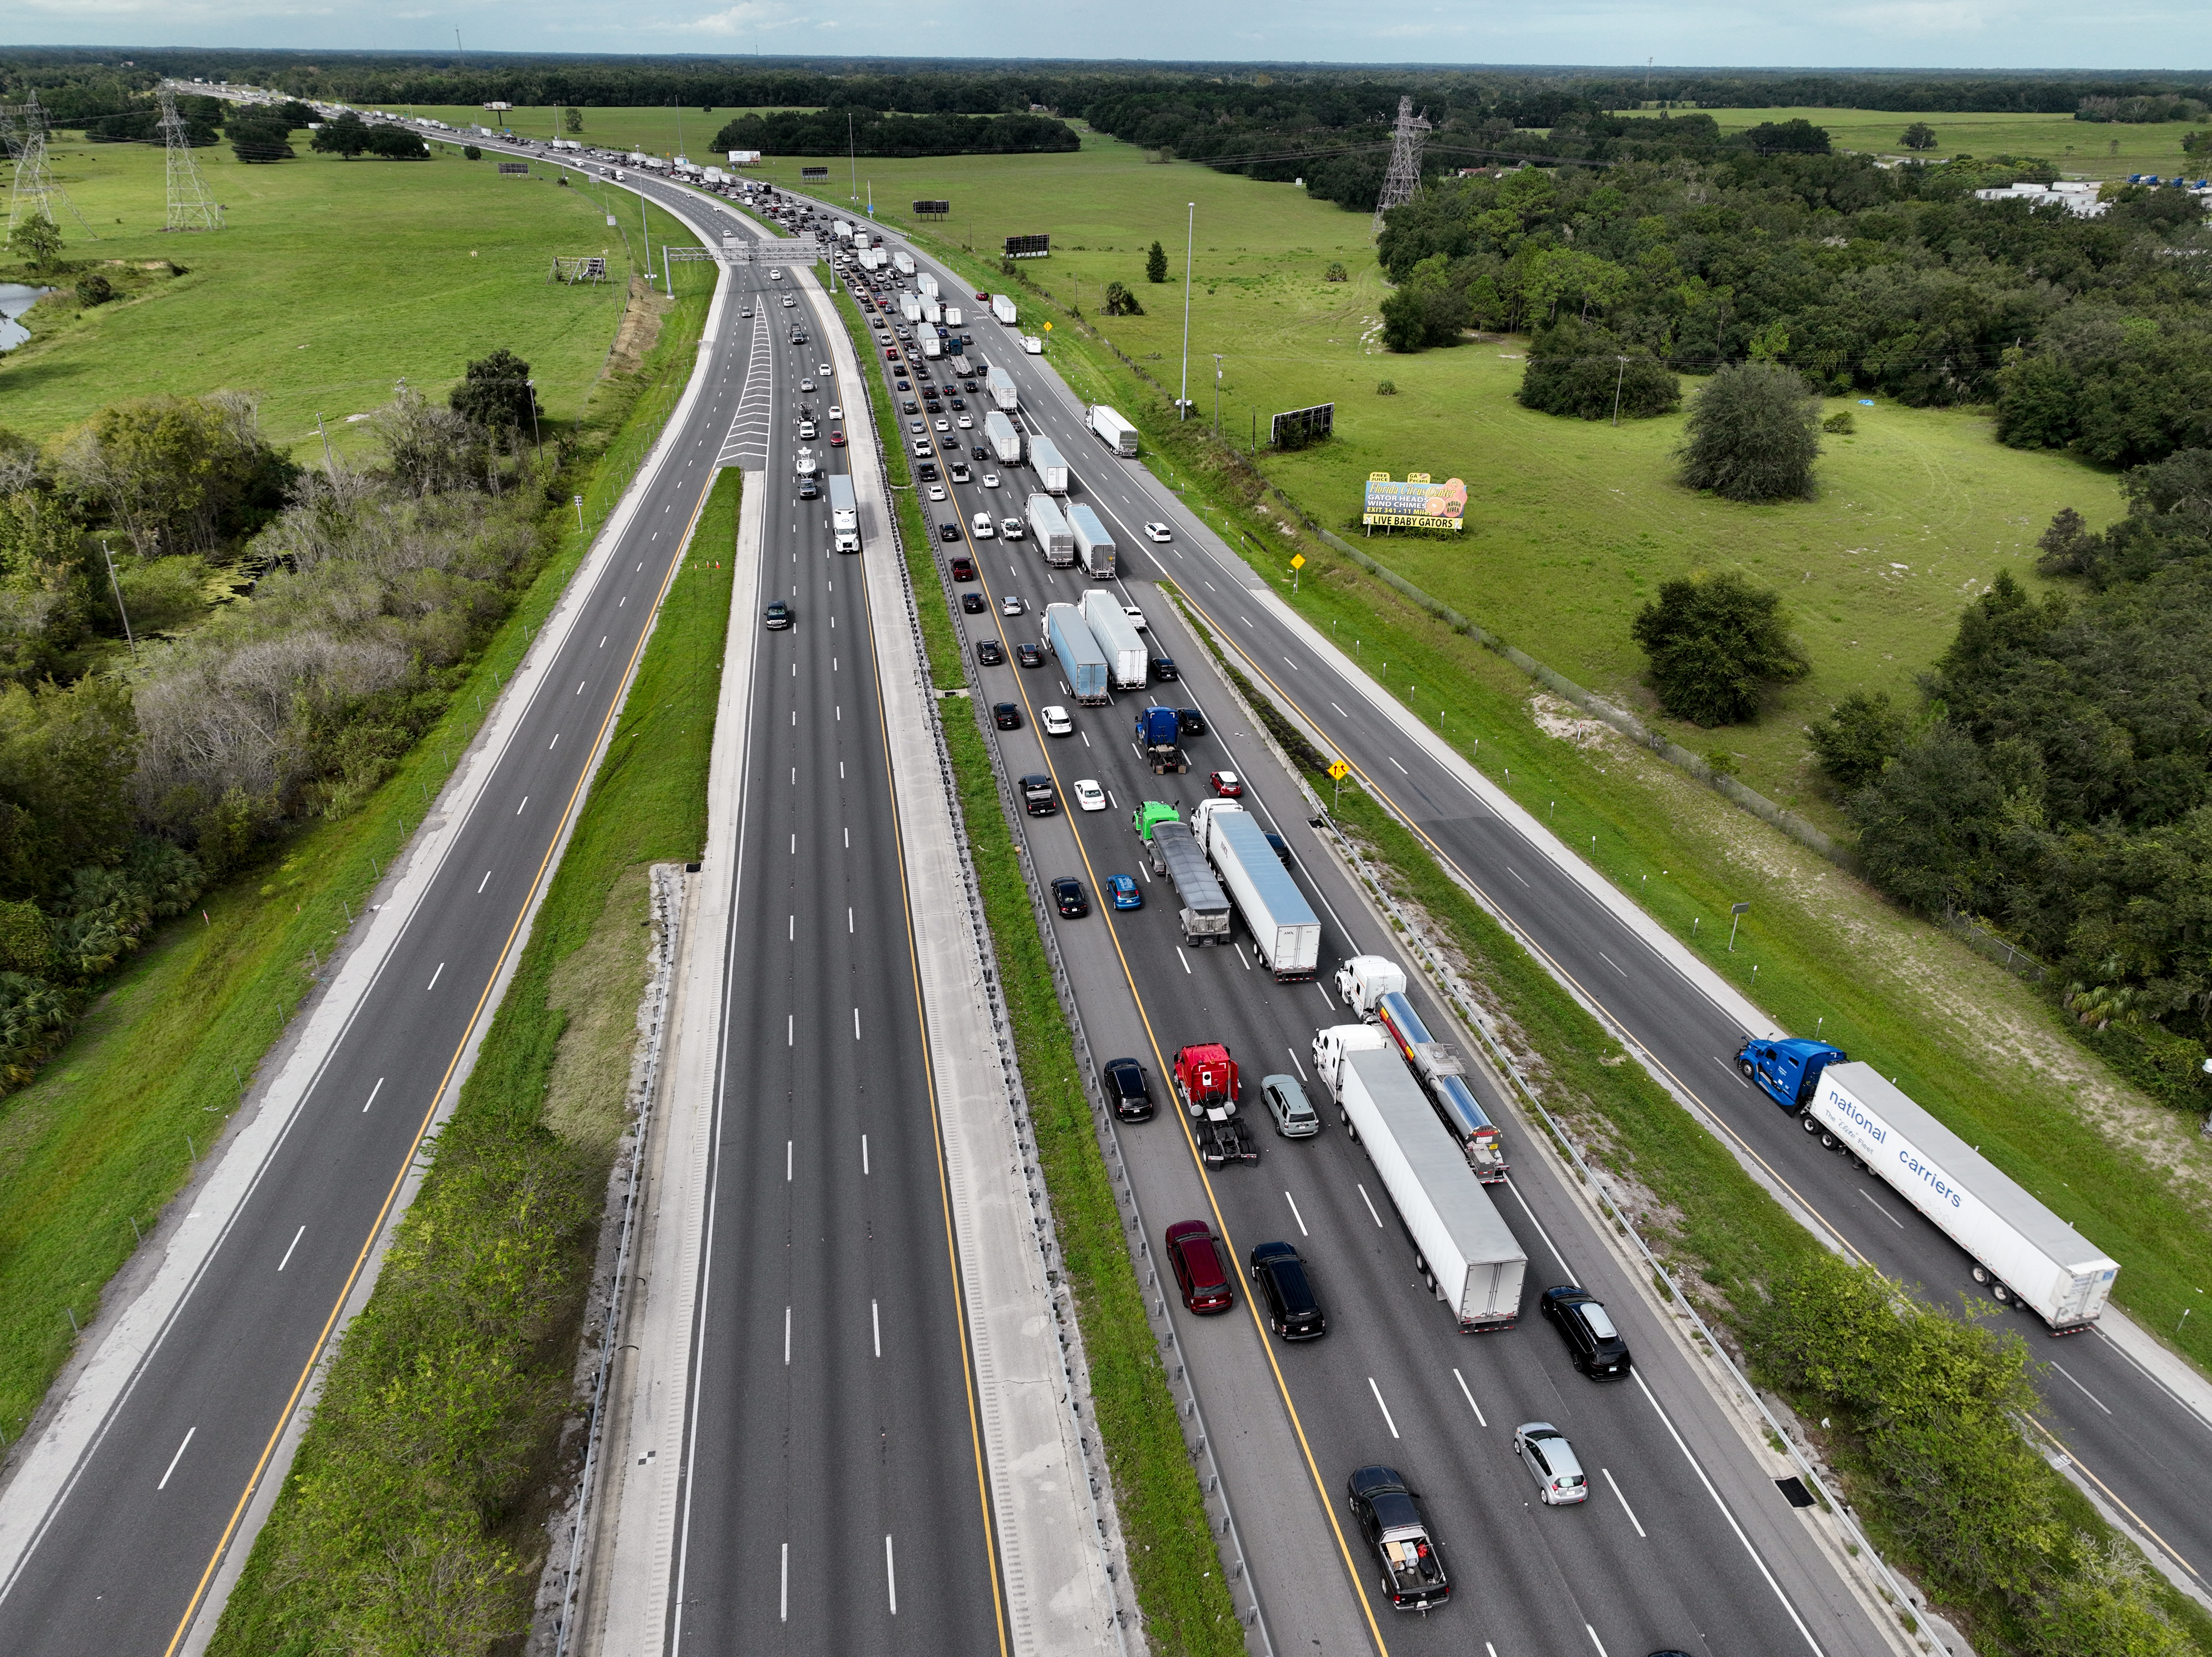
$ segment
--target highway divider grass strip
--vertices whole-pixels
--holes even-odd
[[[672,582],[627,703],[514,974],[366,1308],[343,1334],[292,1471],[224,1613],[211,1650],[219,1657],[392,1649],[478,1654],[526,1631],[544,1548],[544,1505],[564,1472],[559,1460],[611,1153],[605,1134],[565,1134],[544,1116],[548,1095],[562,1091],[567,1013],[554,1004],[561,967],[611,926],[632,932],[646,919],[641,865],[699,858],[706,835],[708,772],[732,592],[741,474],[720,472],[683,568]],[[595,1114],[622,1109],[618,1082]],[[625,882],[635,900],[610,903]]]
[[[1153,1648],[1162,1653],[1234,1657],[1243,1650],[1243,1630],[1227,1588],[1197,1477],[1146,1313],[1066,1017],[1059,1001],[1020,859],[1000,799],[984,737],[974,710],[940,719],[1015,1044],[1061,1252],[1085,1346],[1097,1427],[1111,1473],[1133,1586]],[[868,361],[869,332],[848,294],[838,300],[862,360],[893,495],[933,683],[947,687],[967,683],[967,671],[921,506],[907,481],[910,475],[883,378]]]
[[[1461,976],[1497,1021],[1516,1061],[1551,1112],[1577,1134],[1583,1160],[1620,1181],[1613,1193],[1706,1316],[1808,1422],[1828,1416],[1844,1425],[1814,1434],[1884,1555],[1913,1571],[1978,1638],[2047,1657],[2102,1649],[2147,1654],[2212,1653],[2212,1618],[2156,1574],[2111,1563],[2130,1551],[2081,1493],[2025,1444],[2013,1414],[2020,1400],[2000,1385],[1982,1405],[1951,1416],[1909,1411],[1914,1435],[1847,1387],[1824,1393],[1805,1383],[1807,1372],[1879,1372],[1887,1382],[1942,1373],[2018,1372],[2030,1361],[2018,1335],[1961,1326],[1914,1301],[1904,1317],[1848,1319],[1872,1293],[1894,1307],[1896,1288],[1867,1268],[1828,1268],[1828,1253],[1498,921],[1441,869],[1425,844],[1355,781],[1336,794],[1323,756],[1225,656],[1210,628],[1193,627],[1250,707],[1392,889],[1391,897],[1431,925],[1463,962]],[[2002,1582],[1971,1567],[1977,1551],[1992,1545],[2032,1559]],[[1951,1459],[1932,1479],[1929,1460],[1905,1461],[1899,1447],[1939,1440]],[[2102,1647],[2094,1636],[2098,1615],[2145,1642]],[[1795,1329],[1783,1327],[1771,1299],[1779,1286],[1797,1312]]]
[[[1178,422],[1164,387],[1114,355],[1078,319],[1031,288],[1022,304],[1060,321],[1050,337],[1052,366],[1085,402],[1108,402],[1140,428],[1147,464],[1310,624],[1356,659],[1383,688],[1659,922],[1702,962],[1796,1035],[1818,1035],[1876,1067],[2123,1265],[2113,1298],[2145,1327],[2212,1370],[2212,1321],[2181,1315],[2201,1304],[2212,1247],[2212,1211],[2188,1185],[2104,1128],[2076,1096],[2109,1075],[2116,1089],[2127,1086],[2100,1056],[2081,1060],[2081,1083],[2058,1065],[1990,1033],[2029,1027],[2071,1046],[2081,1034],[2046,997],[1867,891],[1695,782],[1606,737],[1588,749],[1541,728],[1531,716],[1532,683],[1519,670],[1419,607],[1304,531],[1300,506],[1193,422]],[[991,265],[926,234],[909,234],[979,288],[1007,286]],[[1753,904],[1732,950],[1725,922],[1736,901]],[[1293,584],[1287,560],[1297,551],[1309,561]]]

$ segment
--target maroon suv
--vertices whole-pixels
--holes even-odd
[[[1228,1311],[1233,1303],[1232,1279],[1225,1268],[1223,1248],[1205,1221],[1181,1221],[1167,1229],[1164,1241],[1186,1307],[1194,1314],[1208,1314]]]

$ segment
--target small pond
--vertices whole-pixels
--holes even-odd
[[[51,289],[14,283],[0,283],[0,352],[10,349],[29,338],[29,332],[15,319]]]

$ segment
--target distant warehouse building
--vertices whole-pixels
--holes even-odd
[[[2063,181],[2053,184],[2017,183],[2008,186],[1975,191],[1976,198],[1987,201],[2026,200],[2037,206],[2057,205],[2076,215],[2088,217],[2103,215],[2111,204],[2098,199],[2100,185],[2095,181]]]

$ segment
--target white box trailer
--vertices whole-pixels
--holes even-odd
[[[963,325],[963,312],[959,306],[946,304],[944,308],[944,319],[945,325],[949,328],[958,328]]]
[[[831,473],[827,479],[835,549],[838,553],[858,553],[860,549],[857,503],[852,476],[848,473]]]
[[[1216,798],[1201,801],[1192,812],[1193,830],[1245,921],[1256,950],[1278,981],[1304,981],[1316,976],[1321,940],[1320,921],[1267,839],[1256,819],[1233,801]]]
[[[1139,435],[1136,427],[1107,405],[1094,405],[1087,411],[1086,424],[1116,454],[1124,457],[1135,457],[1139,452]]]
[[[1018,308],[1012,297],[1003,293],[992,295],[991,303],[993,315],[1000,324],[1009,327],[1016,325],[1018,319]]]
[[[1092,588],[1083,591],[1079,602],[1085,622],[1108,659],[1111,683],[1116,689],[1142,689],[1147,683],[1150,654],[1144,640],[1122,610],[1119,596],[1109,589]]]
[[[1055,445],[1049,440],[1039,434],[1031,444],[1031,462],[1038,475],[1039,486],[1049,494],[1065,497],[1070,487],[1068,469]]]
[[[901,276],[911,277],[915,274],[915,267],[913,257],[903,250],[892,253],[892,264]]]
[[[939,330],[927,320],[917,325],[915,331],[916,339],[926,359],[934,360],[942,355],[943,349]]]
[[[1116,547],[1109,531],[1089,505],[1070,501],[1066,511],[1084,568],[1094,580],[1110,580],[1116,574]]]
[[[1451,1307],[1462,1333],[1510,1328],[1517,1320],[1527,1264],[1524,1252],[1432,1110],[1428,1100],[1394,1051],[1346,1052],[1338,1071],[1337,1098],[1340,1114],[1373,1164],[1414,1248],[1414,1264],[1435,1294]]]
[[[1017,385],[1009,372],[999,367],[991,367],[987,373],[987,385],[993,404],[997,408],[1011,413],[1018,407],[1018,392]]]
[[[986,440],[999,464],[1008,465],[1018,464],[1023,457],[1023,430],[1004,414],[994,409],[986,414],[983,428]]]
[[[852,237],[854,228],[850,222],[838,219],[832,222],[832,233],[838,240],[849,242]]]
[[[1809,1130],[1816,1125],[1900,1194],[1965,1252],[1973,1263],[1972,1276],[2001,1300],[2016,1299],[2042,1317],[2053,1333],[2074,1333],[2097,1322],[2119,1266],[1864,1062],[1831,1064],[1822,1071],[1805,1117]]]
[[[920,299],[913,294],[908,294],[900,296],[900,308],[902,319],[908,324],[919,324],[921,319],[921,309]]]
[[[940,290],[937,277],[932,273],[925,271],[916,276],[916,286],[921,294],[931,298],[939,297]]]
[[[1038,544],[1048,565],[1056,568],[1073,567],[1076,558],[1073,534],[1054,499],[1048,494],[1038,492],[1028,495],[1025,510],[1030,533]]]

